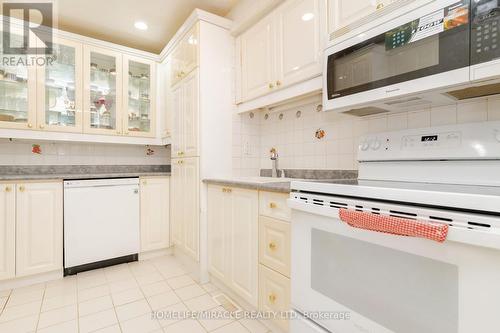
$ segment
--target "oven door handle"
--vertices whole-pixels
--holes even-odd
[[[339,209],[339,218],[344,222],[353,227],[368,230],[396,235],[414,237],[425,238],[442,243],[446,240],[448,232],[448,224],[425,221],[402,218],[357,211],[348,209]]]

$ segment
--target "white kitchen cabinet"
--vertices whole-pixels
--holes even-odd
[[[242,101],[247,101],[320,75],[322,70],[322,42],[324,38],[322,14],[321,10],[324,0],[288,0],[248,30],[238,37],[239,54],[240,72],[241,82],[236,86],[242,91],[238,93]]]
[[[209,272],[219,279],[241,297],[254,306],[258,305],[258,191],[209,185],[208,196],[208,254]]]
[[[290,284],[290,279],[270,269],[263,265],[259,265],[259,308],[261,311],[272,312],[279,314],[283,314],[290,310],[290,301],[291,297]],[[285,318],[280,318],[278,317],[273,321],[285,331],[288,331],[289,321]]]
[[[160,66],[160,68],[158,76],[160,77],[161,83],[157,88],[160,97],[162,105],[158,105],[158,110],[163,110],[162,121],[162,138],[171,138],[172,134],[172,100],[170,79],[171,67],[171,58],[169,55]],[[156,117],[160,117],[160,112],[158,112]]]
[[[0,184],[0,280],[7,279],[15,277],[15,265],[16,251],[15,246],[16,224],[16,203],[15,184]]]
[[[83,71],[83,47],[81,43],[54,36],[53,53],[54,59],[50,65],[41,66],[37,66],[37,129],[48,131],[71,132],[81,133],[83,130],[83,89],[82,83]]]
[[[199,121],[198,71],[194,70],[186,78],[173,87],[171,92],[172,100],[173,126],[172,151],[172,157],[190,157],[199,156],[198,147]]]
[[[200,184],[199,169],[199,162],[198,158],[186,158],[172,161],[172,186],[171,215],[171,220],[173,232],[173,240],[175,245],[181,249],[195,260],[199,260],[199,188]]]
[[[274,16],[269,16],[259,22],[239,37],[241,48],[241,79],[242,99],[247,100],[269,93],[273,88],[276,76],[275,55],[275,28]]]
[[[124,72],[123,101],[124,107],[122,116],[124,121],[123,126],[125,135],[148,137],[155,137],[156,121],[156,62],[143,59],[139,57],[123,55],[123,74]]]
[[[259,221],[259,262],[264,265],[278,272],[283,275],[288,277],[290,276],[291,252],[291,246],[290,242],[291,236],[290,223],[270,218],[264,216],[260,216]]]
[[[348,26],[356,27],[361,23],[368,23],[363,21],[370,15],[376,12],[395,2],[401,1],[403,0],[328,0],[328,31],[330,38],[337,37],[349,32],[352,28]]]
[[[123,134],[122,118],[123,114],[123,100],[122,91],[123,85],[122,54],[114,50],[85,45],[84,48],[84,77],[83,81],[84,89],[84,133],[98,134],[119,135]]]
[[[199,63],[199,24],[195,24],[184,36],[172,52],[172,70],[170,76],[170,83],[173,85],[182,80],[189,75],[189,73],[197,67]]]
[[[140,185],[140,206],[141,228],[140,232],[141,246],[141,252],[153,251],[167,248],[170,244],[169,226],[170,218],[170,201],[169,197],[170,187],[170,181],[169,177],[149,177],[145,178],[141,178]]]
[[[46,182],[42,183],[18,183],[16,187],[16,267],[16,276],[24,276],[62,269],[63,265],[63,191],[62,182]]]
[[[322,54],[323,50],[322,45],[323,37],[321,21],[320,0],[288,0],[276,11],[277,33],[277,48],[276,52],[277,80],[275,84],[278,89],[281,85],[288,86],[293,84],[318,75],[322,70]]]

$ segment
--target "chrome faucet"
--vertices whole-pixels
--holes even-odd
[[[271,148],[270,153],[270,158],[272,162],[272,166],[271,177],[276,178],[278,177],[278,154],[276,149],[275,148]]]

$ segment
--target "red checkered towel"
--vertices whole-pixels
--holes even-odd
[[[448,231],[448,224],[420,221],[374,214],[344,209],[339,209],[339,218],[353,227],[380,232],[398,235],[426,238],[439,242],[444,242],[446,239]]]

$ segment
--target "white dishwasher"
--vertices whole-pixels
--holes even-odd
[[[137,260],[140,244],[139,178],[119,178],[115,179],[72,180],[64,181],[64,274],[69,275],[88,270]]]

